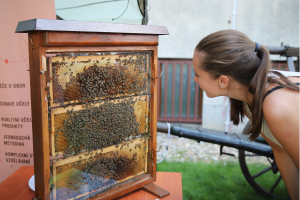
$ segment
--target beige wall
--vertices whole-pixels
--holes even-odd
[[[234,0],[191,0],[187,1],[177,0],[147,0],[152,9],[149,12],[149,18],[154,25],[159,25],[166,26],[170,32],[170,36],[160,36],[159,40],[158,57],[178,58],[176,57],[192,58],[193,52],[196,45],[202,38],[209,34],[219,30],[228,29],[232,29],[232,16]],[[294,46],[299,46],[299,0],[237,0],[236,30],[242,31],[249,36],[252,40],[268,46],[279,46],[281,42]]]

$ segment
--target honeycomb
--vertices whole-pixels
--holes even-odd
[[[76,56],[67,56],[69,57],[61,56],[51,57],[52,69],[51,92],[50,97],[51,100],[50,105],[60,105],[68,102],[69,103],[91,100],[101,98],[109,98],[127,96],[150,94],[149,80],[150,70],[150,53],[116,53],[113,55]]]
[[[128,180],[136,175],[143,174],[147,171],[146,166],[147,145],[146,140],[142,138],[138,138],[138,139],[125,142],[117,147],[115,145],[110,151],[106,150],[107,152],[100,150],[84,154],[84,153],[77,156],[66,159],[62,159],[52,163],[51,170],[52,175],[51,180],[50,192],[51,199],[66,199],[77,198],[86,199],[96,194],[94,193],[101,194],[111,187],[121,182]]]
[[[141,97],[130,97],[123,99],[111,100],[96,104],[87,104],[74,106],[74,107],[54,109],[50,111],[53,116],[52,129],[51,134],[54,142],[52,156],[56,156],[59,152],[65,155],[77,154],[82,151],[89,151],[103,148],[120,143],[125,140],[139,136],[149,134],[148,124],[149,100],[147,96],[143,96]]]

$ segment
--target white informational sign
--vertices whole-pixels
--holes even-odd
[[[22,166],[33,166],[33,151],[32,134],[31,111],[30,88],[28,50],[28,38],[27,34],[15,33],[18,22],[26,20],[38,18],[47,19],[56,19],[54,0],[31,0],[27,1],[21,0],[16,0],[12,1],[1,1],[0,12],[0,170],[0,183]]]

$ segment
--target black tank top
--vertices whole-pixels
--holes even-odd
[[[276,86],[278,87],[274,87],[273,89],[268,90],[263,99],[263,102],[266,97],[268,95],[276,90],[283,88],[285,87],[280,86]],[[300,83],[294,83],[298,85],[300,84]]]

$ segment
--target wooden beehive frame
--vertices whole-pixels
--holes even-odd
[[[42,200],[49,199],[50,177],[50,153],[49,149],[50,141],[50,136],[48,124],[48,109],[47,88],[51,89],[49,84],[51,81],[51,68],[47,68],[47,54],[63,53],[102,52],[151,52],[152,56],[149,76],[151,77],[150,90],[150,134],[147,151],[148,155],[147,162],[147,174],[141,174],[142,178],[137,181],[129,183],[123,181],[119,188],[114,188],[107,193],[91,199],[112,199],[151,183],[156,180],[156,148],[157,96],[157,55],[158,35],[165,34],[169,34],[165,27],[124,25],[115,25],[87,22],[73,22],[61,20],[43,20],[37,19],[23,22],[19,22],[16,32],[28,32],[29,60],[30,66],[31,103],[32,119],[33,141],[35,184],[35,196]],[[75,27],[81,27],[81,31],[87,32],[77,32]],[[108,147],[105,151],[109,151]],[[51,60],[48,65],[51,65]]]
[[[148,117],[149,110],[148,106],[149,96],[147,95],[142,95],[144,96],[136,97],[138,96],[133,97],[129,97],[120,99],[112,100],[111,101],[115,103],[118,103],[130,98],[131,99],[136,101],[135,105],[134,105],[137,122],[141,122],[142,121],[138,118],[146,118],[145,120],[146,124],[141,123],[140,127],[139,125],[139,130],[143,129],[146,132],[148,132]],[[55,151],[55,133],[56,135],[55,128],[55,124],[54,115],[64,113],[71,110],[76,111],[84,110],[85,109],[84,105],[75,105],[77,106],[61,107],[55,108],[50,111],[50,118],[51,116],[50,123],[51,121],[50,126],[51,125],[49,134],[50,136],[50,156],[54,157],[58,155],[64,153],[61,151],[59,152]],[[143,109],[138,106],[138,101],[146,101],[146,103],[145,110],[141,110],[139,109]],[[100,103],[99,103],[92,105],[96,107],[103,104],[104,104],[104,101]]]
[[[117,146],[112,146],[105,148],[102,150],[96,150],[89,153],[89,156],[85,153],[80,154],[76,156],[71,157],[67,159],[63,159],[52,163],[53,185],[54,183],[53,195],[53,199],[56,199],[56,186],[57,188],[56,179],[56,168],[61,166],[68,165],[77,161],[82,161],[86,160],[90,158],[90,155],[103,154],[103,155],[110,152],[121,151],[123,147],[122,148],[123,145],[127,147],[126,144],[130,145],[128,147],[132,147],[139,144],[145,144],[145,150],[143,154],[145,156],[149,155],[148,154],[148,139],[142,138],[138,138],[130,142],[131,141],[129,141]],[[139,175],[146,174],[148,169],[147,168],[147,159],[145,159],[144,162],[144,170],[142,170],[133,175],[132,175],[121,180],[117,181],[117,183],[120,183],[132,178],[133,178]],[[85,196],[90,194],[91,193],[86,193],[79,196],[75,197],[75,199],[78,198]],[[131,152],[132,155],[135,152]],[[100,189],[104,189],[106,188],[102,188]],[[96,192],[95,190],[93,193]]]
[[[62,102],[64,104],[69,104],[81,102],[78,100],[68,100],[61,102],[55,102],[53,95],[54,92],[53,87],[53,67],[52,63],[63,63],[66,67],[59,68],[61,69],[63,77],[60,77],[61,86],[65,83],[70,81],[69,73],[73,72],[78,73],[82,73],[88,64],[88,68],[94,64],[99,65],[100,68],[104,68],[108,67],[107,65],[108,61],[102,58],[107,58],[107,56],[101,55],[95,55],[91,56],[76,56],[69,58],[66,56],[59,56],[49,57],[48,64],[47,68],[49,72],[49,76],[50,78],[48,82],[49,87],[50,107],[60,107]],[[110,68],[116,68],[116,66],[121,66],[122,63],[119,63],[118,60],[121,60],[118,55],[109,55],[109,61],[110,65],[114,65]],[[138,60],[137,55],[133,55],[131,59],[133,61],[128,64],[129,68],[125,71],[129,71],[133,75],[136,73],[133,69],[136,67],[134,61],[135,61]],[[127,93],[123,95],[118,94],[113,96],[115,98],[119,97],[130,96],[141,95],[145,91],[141,91],[137,94]],[[140,79],[148,77],[147,71],[140,75]],[[108,97],[96,97],[95,100],[104,99]],[[73,63],[76,63],[76,68],[73,69]],[[89,63],[82,63],[78,64],[77,62],[81,62],[83,61]],[[147,69],[151,63],[147,63],[146,65]],[[147,54],[146,61],[148,61],[149,58]]]

